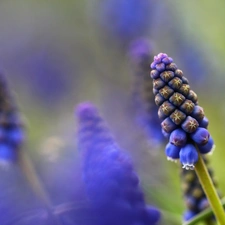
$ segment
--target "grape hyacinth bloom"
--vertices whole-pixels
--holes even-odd
[[[150,6],[150,2],[147,0],[102,0],[99,6],[100,12],[100,22],[109,34],[113,37],[124,43],[124,42],[128,42],[142,35],[146,34],[149,26],[149,21],[151,13],[150,12],[151,7]]]
[[[0,75],[0,162],[4,164],[15,161],[17,158],[18,154],[17,152],[20,148],[24,141],[25,134],[24,133],[24,125],[20,115],[19,114],[17,107],[10,92],[6,78],[1,74]]]
[[[153,87],[152,82],[149,78],[150,69],[149,66],[149,62],[152,56],[152,47],[148,39],[143,38],[139,38],[131,43],[129,50],[129,55],[132,65],[132,70],[134,74],[133,80],[132,91],[132,97],[133,107],[136,114],[138,124],[139,124],[143,127],[147,134],[150,140],[154,142],[159,145],[163,142],[164,138],[161,131],[160,121],[157,115],[157,106],[153,103],[154,97],[152,90]]]
[[[182,191],[184,196],[185,204],[187,209],[184,213],[183,217],[184,221],[190,220],[191,219],[209,206],[209,203],[200,183],[195,171],[189,170],[183,170],[181,171]],[[204,161],[210,175],[212,179],[214,186],[217,186],[216,182],[213,176],[214,176],[213,170],[208,166],[208,160],[204,155],[203,157]],[[211,219],[214,220],[213,216]]]
[[[165,151],[169,160],[175,161],[179,159],[184,168],[189,169],[194,169],[194,165],[198,160],[198,153],[196,149],[196,145],[202,155],[208,153],[213,149],[214,143],[207,128],[208,124],[208,120],[204,114],[203,108],[198,105],[197,98],[197,94],[190,88],[188,80],[184,76],[182,71],[178,69],[172,58],[168,57],[166,53],[161,53],[154,57],[154,61],[151,65],[152,70],[151,73],[151,77],[153,80],[153,92],[155,96],[155,104],[159,107],[158,114],[159,117],[162,121],[161,125],[165,136],[169,138],[169,142],[166,147]]]
[[[92,209],[93,209],[95,221],[88,224],[105,225],[135,225],[139,224],[146,225],[153,225],[157,223],[160,217],[159,211],[155,208],[146,204],[145,202],[143,193],[140,186],[138,177],[133,168],[133,164],[129,156],[124,152],[120,148],[115,142],[103,120],[99,114],[95,106],[90,103],[82,103],[77,107],[78,127],[78,146],[82,157],[83,165],[83,177],[86,193]]]

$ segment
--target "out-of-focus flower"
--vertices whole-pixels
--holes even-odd
[[[95,222],[90,222],[90,224],[106,225],[121,225],[150,224],[152,225],[157,223],[160,217],[159,211],[154,207],[146,205],[143,193],[140,186],[138,177],[133,168],[133,163],[129,156],[119,148],[119,147],[115,142],[102,118],[99,114],[95,106],[90,103],[82,103],[77,107],[78,125],[78,144],[80,152],[82,156],[83,166],[83,178],[88,199],[95,215]]]
[[[189,170],[182,170],[181,173],[182,187],[182,191],[184,196],[185,204],[187,208],[187,209],[184,213],[183,217],[184,221],[190,220],[193,217],[208,207],[209,205],[207,198],[203,190],[195,171]],[[203,157],[204,161],[208,169],[208,171],[212,179],[213,183],[215,186],[217,185],[215,180],[213,176],[214,176],[213,171],[208,165],[208,160],[204,155]],[[210,219],[214,220],[213,218]]]
[[[190,89],[188,80],[183,76],[183,72],[178,69],[172,58],[168,57],[166,53],[161,53],[154,57],[154,61],[151,65],[152,70],[150,75],[153,79],[153,92],[155,95],[155,104],[159,107],[158,114],[159,118],[163,120],[161,124],[162,128],[169,138],[169,142],[166,147],[166,154],[169,160],[175,160],[179,159],[185,169],[193,169],[195,164],[198,160],[198,153],[195,146],[197,146],[201,154],[205,154],[210,152],[213,149],[214,143],[207,129],[208,121],[204,114],[203,108],[198,105],[196,93]]]
[[[61,100],[65,93],[69,89],[70,85],[67,74],[67,70],[65,65],[65,61],[62,55],[57,52],[55,52],[48,48],[44,49],[40,49],[36,51],[29,52],[29,55],[23,59],[22,63],[21,61],[22,67],[18,69],[21,70],[21,78],[26,85],[31,95],[32,95],[47,103],[48,105],[50,102],[52,107]]]
[[[149,75],[150,71],[149,64],[150,61],[153,56],[152,51],[152,47],[148,39],[143,38],[139,38],[131,43],[129,50],[129,55],[131,63],[132,71],[134,75],[133,79],[132,92],[132,97],[133,107],[137,117],[137,121],[145,130],[150,140],[156,142],[157,145],[163,142],[164,138],[161,131],[160,121],[157,115],[157,107],[154,103],[154,95],[152,92],[153,85],[151,79],[149,79]]]
[[[17,152],[20,148],[24,141],[25,136],[24,129],[24,125],[13,98],[9,89],[7,81],[1,72],[0,77],[0,162],[5,164],[6,163],[17,160]]]
[[[136,38],[147,33],[150,18],[151,14],[150,10],[151,8],[150,1],[146,0],[103,0],[99,2],[99,14],[100,14],[99,18],[100,22],[108,33],[113,37],[117,39],[122,42],[126,42]]]

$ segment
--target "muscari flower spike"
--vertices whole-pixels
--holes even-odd
[[[130,44],[129,53],[129,57],[131,62],[133,75],[132,94],[132,100],[133,106],[136,116],[138,125],[144,129],[151,142],[154,141],[158,145],[162,143],[164,139],[161,131],[160,120],[157,116],[157,106],[153,103],[154,97],[152,90],[153,87],[152,82],[149,78],[150,69],[149,66],[149,62],[152,56],[152,46],[149,40],[145,38],[138,38]]]
[[[146,205],[143,192],[142,191],[139,183],[139,179],[133,168],[133,164],[129,156],[118,147],[103,120],[100,116],[95,106],[90,103],[82,103],[77,107],[78,127],[78,146],[82,157],[83,165],[83,178],[86,191],[87,197],[94,212],[95,213],[96,225],[134,225],[138,224],[147,225],[149,224],[154,225],[159,221],[160,215],[159,211],[154,207]],[[94,222],[90,224],[95,224]]]
[[[149,26],[149,20],[152,13],[151,8],[150,2],[147,0],[103,0],[105,1],[100,1],[99,6],[100,12],[98,13],[100,16],[99,21],[108,32],[110,34],[121,42],[128,42],[138,37],[147,33]]]
[[[214,142],[207,128],[208,124],[208,120],[204,114],[203,108],[198,105],[197,99],[197,95],[190,87],[188,80],[184,76],[182,71],[178,69],[172,58],[168,57],[166,53],[161,53],[154,57],[154,61],[151,65],[152,70],[150,74],[153,81],[153,92],[155,96],[155,102],[158,107],[158,116],[162,121],[161,125],[163,130],[163,134],[169,139],[169,143],[166,147],[166,154],[169,160],[175,161],[179,159],[184,168],[189,169],[194,169],[194,165],[198,160],[198,153],[195,146],[197,146],[201,154],[210,153],[214,147]]]
[[[183,216],[183,221],[187,221],[191,219],[199,213],[208,207],[209,207],[209,203],[200,183],[195,171],[189,170],[183,170],[181,171],[182,191],[184,196],[183,196],[185,200],[185,204],[187,209],[184,213]],[[217,184],[214,178],[214,174],[212,169],[209,167],[208,162],[209,164],[208,159],[204,156],[203,155],[203,159],[210,175],[212,179],[212,182],[216,188]],[[212,218],[208,219],[214,220],[213,216]],[[218,193],[220,197],[220,194],[218,190],[217,190]]]
[[[18,151],[21,147],[24,141],[25,136],[24,131],[24,124],[18,111],[18,109],[10,92],[6,78],[0,72],[0,162],[2,165],[6,165],[9,163],[17,160],[18,152]]]

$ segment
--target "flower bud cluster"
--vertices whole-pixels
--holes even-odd
[[[148,39],[143,38],[139,38],[132,42],[130,46],[129,52],[129,56],[131,60],[132,65],[132,71],[134,75],[133,77],[132,94],[132,101],[138,124],[145,130],[147,135],[149,139],[159,145],[163,142],[164,138],[161,131],[160,120],[157,115],[157,107],[154,103],[154,96],[152,92],[153,85],[151,79],[149,79],[150,68],[149,67],[149,62],[152,56],[152,48],[150,43]]]
[[[172,58],[168,57],[166,53],[161,53],[154,57],[154,61],[151,65],[152,70],[151,73],[151,77],[153,80],[153,92],[155,96],[155,102],[158,107],[158,115],[162,122],[161,124],[163,133],[169,140],[165,150],[167,156],[169,160],[175,161],[179,159],[185,169],[193,169],[195,164],[198,160],[198,153],[195,146],[196,144],[201,154],[205,154],[210,152],[215,144],[207,129],[208,121],[204,114],[203,108],[198,105],[197,98],[197,94],[190,88],[188,80],[184,76],[182,71],[178,69]]]
[[[182,187],[182,191],[184,195],[185,203],[187,209],[184,214],[183,217],[184,221],[190,220],[193,217],[205,209],[209,206],[209,203],[200,183],[195,171],[189,170],[182,170],[181,173]],[[203,155],[203,159],[210,175],[212,179],[212,181],[215,187],[217,186],[216,182],[213,175],[213,170],[208,166],[208,162],[207,158]]]
[[[108,225],[130,225],[141,224],[145,225],[150,224],[154,225],[159,220],[160,216],[159,212],[156,208],[146,205],[144,198],[144,195],[139,184],[139,179],[133,168],[133,164],[131,160],[117,145],[113,139],[107,127],[102,119],[99,115],[97,109],[91,103],[83,103],[78,106],[77,112],[78,120],[78,142],[83,161],[83,177],[87,196],[91,206],[96,214],[97,221],[96,224],[101,225],[107,224]]]
[[[24,133],[24,125],[18,112],[18,110],[9,90],[7,82],[4,77],[0,73],[0,162],[3,163],[7,163],[11,161],[15,161],[17,157],[17,152],[21,146],[24,141],[25,134]]]

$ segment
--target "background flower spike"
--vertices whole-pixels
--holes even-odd
[[[24,142],[25,137],[24,122],[19,112],[16,104],[14,100],[10,89],[7,81],[4,75],[0,71],[0,164],[4,165],[8,165],[12,162],[16,161],[18,157],[18,152],[23,144]]]
[[[101,225],[105,224],[110,225],[128,225],[133,224],[154,225],[160,220],[160,214],[159,210],[153,207],[150,207],[145,203],[144,196],[139,183],[139,178],[134,170],[131,158],[124,152],[120,148],[113,139],[107,126],[99,114],[96,107],[90,103],[82,103],[77,107],[78,127],[78,141],[79,149],[82,159],[83,175],[83,179],[87,197],[94,212],[96,221],[91,224]]]

